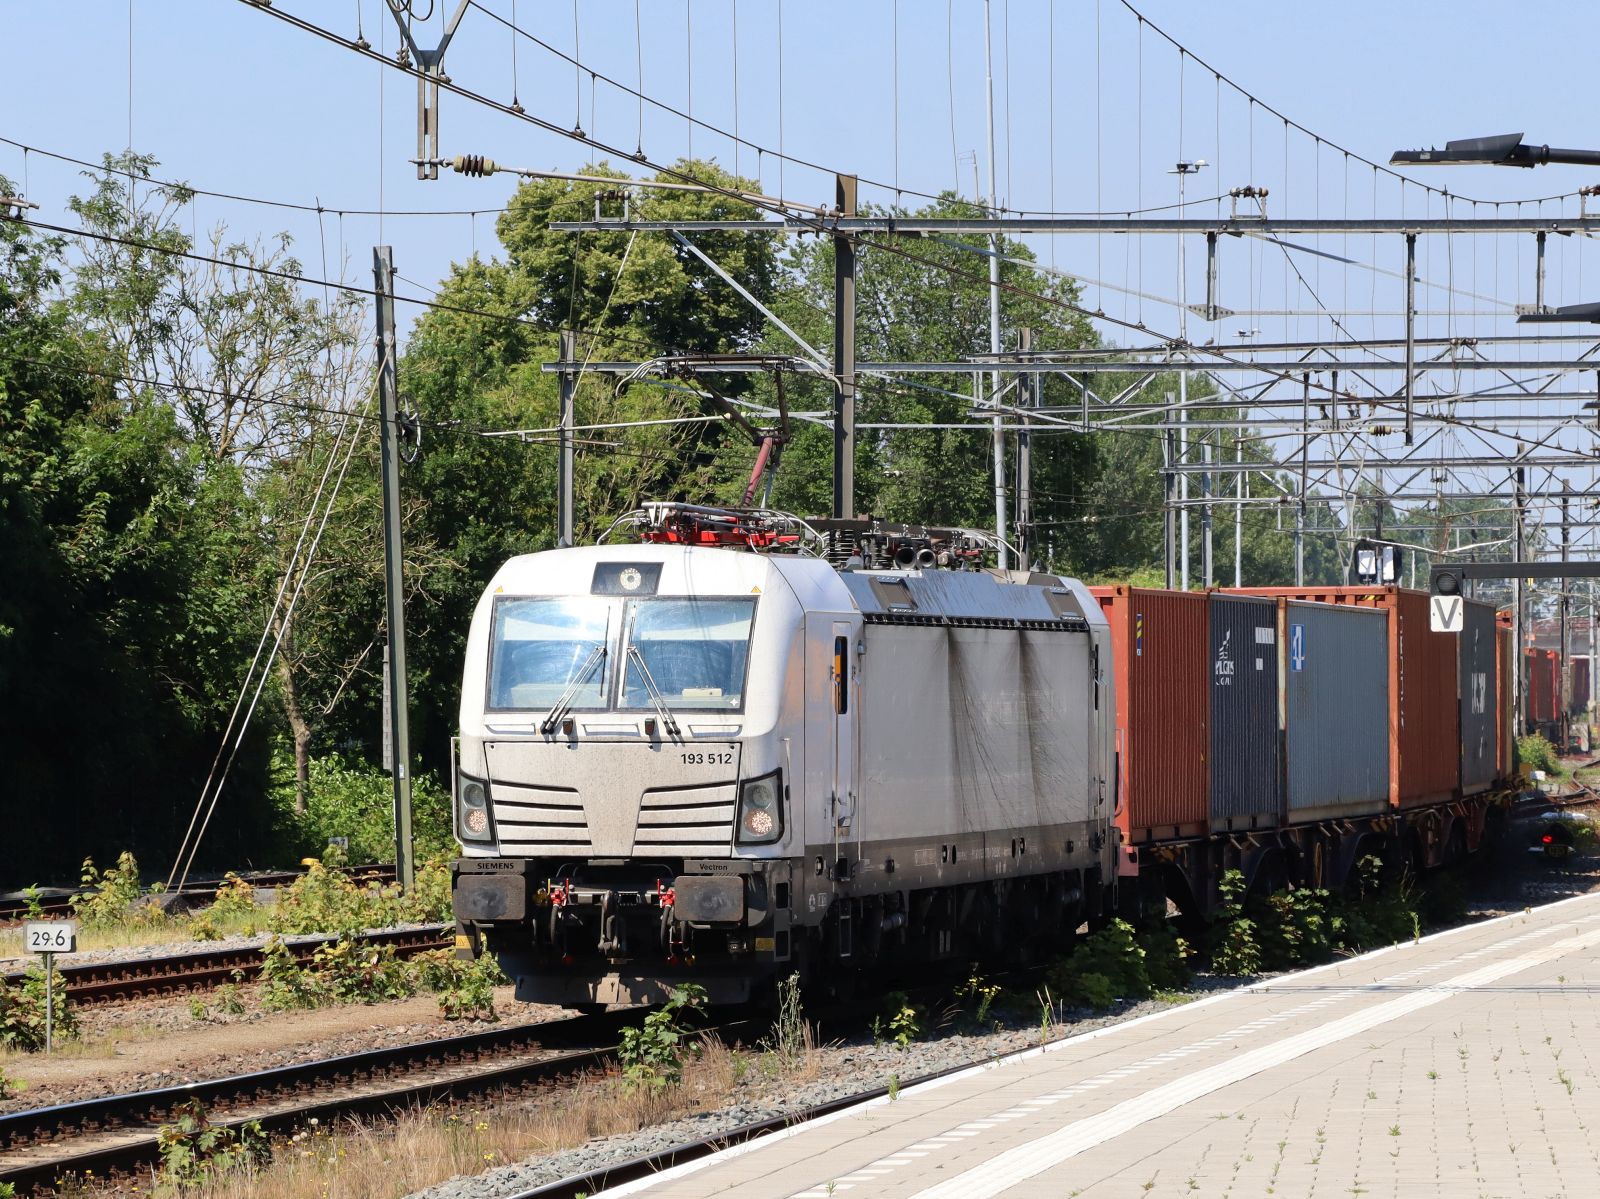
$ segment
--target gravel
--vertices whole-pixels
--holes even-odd
[[[589,1173],[690,1142],[885,1086],[892,1075],[904,1083],[950,1068],[970,1064],[1039,1044],[1039,1027],[1014,1024],[989,1034],[940,1033],[904,1048],[857,1039],[821,1048],[818,1080],[794,1085],[746,1076],[733,1103],[645,1129],[592,1140],[579,1147],[448,1180],[412,1194],[406,1199],[499,1199],[566,1178]],[[1557,864],[1529,851],[1532,823],[1526,817],[1514,820],[1490,867],[1473,884],[1466,902],[1465,921],[1473,921],[1600,889],[1600,855],[1585,854]],[[1067,1038],[1184,1003],[1152,999],[1100,1014],[1074,1013],[1054,1030],[1055,1036]],[[1191,993],[1232,989],[1247,980],[1200,975],[1195,977]]]
[[[1024,1017],[1018,1013],[997,1031],[983,1034],[943,1032],[904,1047],[857,1037],[817,1049],[817,1079],[797,1084],[765,1078],[752,1070],[739,1085],[733,1103],[637,1131],[598,1138],[576,1148],[467,1176],[460,1176],[414,1193],[407,1199],[498,1199],[566,1178],[591,1172],[768,1119],[790,1115],[822,1104],[886,1086],[891,1076],[907,1086],[919,1078],[1038,1045],[1039,1026],[1020,1022]],[[1123,1003],[1109,1013],[1070,1012],[1052,1031],[1052,1039],[1074,1036],[1188,1002],[1152,999],[1137,1003]],[[1195,992],[1231,989],[1245,980],[1204,977],[1194,979]]]

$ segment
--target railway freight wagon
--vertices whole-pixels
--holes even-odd
[[[948,569],[879,569],[729,546],[773,544],[751,516],[652,504],[643,519],[650,543],[557,550],[513,559],[491,581],[475,613],[468,642],[455,785],[459,858],[453,874],[459,950],[493,950],[524,1000],[578,1005],[659,1001],[680,981],[700,982],[712,1002],[741,1002],[795,970],[809,986],[838,984],[866,968],[985,956],[998,949],[1055,944],[1106,904],[1114,866],[1114,694],[1107,623],[1086,588],[1055,576]]]
[[[1530,731],[1540,733],[1553,741],[1559,737],[1560,687],[1559,655],[1553,650],[1530,648],[1525,650],[1527,695],[1526,710]]]
[[[1123,757],[1118,824],[1128,831],[1118,869],[1130,885],[1124,904],[1172,901],[1198,915],[1214,902],[1220,872],[1239,868],[1254,885],[1270,887],[1292,881],[1340,887],[1369,852],[1421,868],[1456,860],[1483,842],[1502,771],[1494,611],[1471,603],[1463,638],[1431,633],[1426,594],[1396,589],[1264,589],[1245,592],[1175,593],[1106,587],[1095,592],[1111,618],[1118,683],[1118,741]],[[1204,630],[1208,658],[1195,669],[1198,630]],[[1205,799],[1197,795],[1196,777],[1205,781]],[[1274,702],[1259,701],[1270,683]],[[1203,767],[1183,769],[1205,753]]]

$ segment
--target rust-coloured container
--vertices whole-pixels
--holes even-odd
[[[1110,622],[1113,651],[1120,780],[1116,820],[1126,842],[1134,845],[1202,836],[1208,832],[1208,601],[1204,593],[1113,587],[1091,588]]]
[[[1430,632],[1428,593],[1394,587],[1226,588],[1229,593],[1274,596],[1315,602],[1380,608],[1388,613],[1390,765],[1390,804],[1399,809],[1446,802],[1458,794],[1460,781],[1460,717],[1458,679],[1458,649],[1455,636]]]
[[[1557,651],[1530,648],[1524,651],[1527,662],[1527,718],[1535,726],[1551,726],[1557,723],[1559,707],[1559,664]]]

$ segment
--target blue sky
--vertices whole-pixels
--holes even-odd
[[[1382,164],[1394,148],[1514,130],[1551,145],[1600,146],[1600,124],[1574,98],[1593,72],[1592,43],[1573,6],[1534,0],[1516,11],[1477,0],[1332,3],[1137,1],[1137,10],[1187,48],[1182,55],[1117,0],[994,0],[991,9],[999,194],[1009,208],[1085,212],[1172,204],[1176,159],[1202,157],[1212,164],[1189,184],[1192,201],[1247,183],[1268,187],[1272,215],[1443,215],[1447,202],[1345,157],[1344,150]],[[831,201],[833,168],[922,192],[957,187],[986,189],[983,6],[978,0],[578,0],[539,0],[484,0],[468,11],[445,64],[456,82],[540,115],[665,162],[692,151],[759,176],[764,189],[809,202]],[[8,98],[0,136],[82,158],[132,145],[161,159],[163,173],[208,189],[325,206],[325,217],[202,199],[190,217],[199,233],[224,221],[233,237],[289,231],[308,269],[367,281],[373,242],[391,242],[402,277],[431,285],[473,250],[493,251],[492,219],[514,180],[415,179],[415,86],[405,77],[296,29],[240,0],[109,0],[46,4],[7,0]],[[1242,315],[1189,334],[1229,341],[1240,329],[1286,340],[1330,335],[1329,306],[1353,335],[1396,335],[1398,294],[1401,242],[1350,238],[1321,245],[1365,265],[1350,268],[1246,239],[1225,247],[1221,301]],[[1510,305],[1532,299],[1532,239],[1426,239],[1419,245],[1421,333],[1511,333]],[[1042,260],[1107,285],[1085,284],[1086,300],[1164,334],[1176,330],[1174,244],[1089,237],[1032,242]],[[479,152],[522,166],[575,170],[594,156],[578,144],[447,94],[442,108],[443,153]],[[1415,180],[1487,202],[1569,193],[1600,175],[1567,166],[1525,171],[1480,168],[1416,172]],[[274,5],[336,31],[394,50],[397,34],[381,0],[274,0]],[[521,38],[516,43],[494,12],[593,68],[704,121],[826,168],[822,172],[778,161],[633,99]],[[64,200],[81,182],[76,169],[0,144],[0,172],[25,183],[44,220],[65,222]],[[1550,249],[1550,302],[1600,298],[1600,268],[1585,241],[1555,238]],[[1299,132],[1224,84],[1193,55],[1326,141]],[[483,216],[370,217],[333,210],[482,210]],[[435,0],[417,38],[429,45],[453,0]],[[863,197],[885,203],[894,194],[868,188]],[[1190,301],[1204,284],[1191,268]],[[1576,211],[1574,199],[1541,211]]]

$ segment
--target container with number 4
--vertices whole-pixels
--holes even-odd
[[[970,962],[1000,947],[1016,955],[1059,947],[1082,921],[1106,911],[1114,869],[1115,734],[1108,623],[1086,588],[1070,578],[989,568],[995,545],[983,532],[858,521],[806,521],[773,511],[651,504],[623,518],[601,545],[536,553],[508,561],[488,584],[470,626],[454,765],[455,832],[463,850],[452,877],[460,953],[493,952],[524,1000],[577,1006],[660,1001],[680,982],[699,982],[713,1003],[742,1003],[771,993],[774,981],[797,971],[807,987],[846,991],[864,975],[892,975],[931,961]]]

